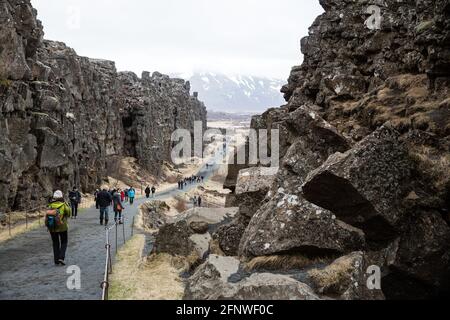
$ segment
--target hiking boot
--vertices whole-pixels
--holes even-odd
[[[66,264],[64,260],[61,259],[58,261],[61,266],[66,266]]]
[[[104,226],[103,225],[103,221],[101,220],[100,220],[100,225]]]

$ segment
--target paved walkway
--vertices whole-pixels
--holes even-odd
[[[100,284],[103,278],[105,263],[105,229],[99,223],[99,213],[94,207],[80,212],[78,220],[70,220],[69,243],[66,260],[67,267],[55,267],[53,261],[51,238],[45,228],[40,228],[19,236],[0,245],[0,300],[97,300],[101,298]],[[72,291],[68,289],[66,284],[69,276],[66,272],[69,265],[77,265],[81,270],[81,291]],[[131,221],[138,212],[138,207],[149,199],[137,199],[133,206],[127,205],[125,211],[125,231],[127,240],[131,235]],[[154,200],[162,200],[170,198],[177,194],[188,190],[180,191],[175,187],[157,195]],[[119,247],[123,245],[123,230],[119,229],[118,237]],[[208,179],[211,172],[202,168],[199,172]],[[115,233],[112,233],[111,239],[113,244],[112,252],[115,253]],[[110,211],[110,221],[113,220],[112,214]]]

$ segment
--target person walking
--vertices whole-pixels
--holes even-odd
[[[49,204],[47,213],[45,219],[45,224],[51,236],[54,256],[54,263],[58,266],[65,266],[66,253],[68,244],[68,220],[71,215],[71,209],[68,204],[64,200],[63,192],[58,190],[54,194],[52,199]]]
[[[147,199],[151,197],[150,196],[151,190],[149,186],[147,186],[147,188],[145,190],[146,197]]]
[[[197,196],[194,196],[193,201],[193,206],[194,208],[197,207],[197,200],[198,202]]]
[[[109,206],[110,208],[112,202],[112,198],[111,193],[108,192],[106,188],[104,188],[98,195],[97,197],[100,210],[100,223],[102,226],[104,221],[106,227],[107,226],[109,221]]]
[[[133,205],[135,198],[136,192],[134,188],[132,187],[130,187],[128,191],[128,195],[130,204]]]
[[[114,208],[115,216],[114,220],[116,223],[123,224],[122,215],[122,213],[124,209],[123,202],[122,204],[120,193],[117,191],[113,191],[113,204]]]
[[[155,186],[154,186],[151,188],[152,198],[155,198],[156,190]]]
[[[118,190],[120,191],[121,201],[124,202],[125,200],[125,192],[122,190]]]
[[[94,194],[94,199],[97,211],[99,208],[97,200],[97,197],[100,191],[101,190],[97,189],[96,190]]]
[[[72,219],[77,219],[78,213],[78,207],[81,202],[82,196],[81,198],[81,194],[76,187],[73,187],[73,190],[69,192],[69,198],[71,206],[71,209]]]
[[[125,202],[128,202],[129,200],[129,189],[125,189],[124,193],[125,195]]]
[[[199,196],[197,200],[198,206],[199,207],[203,206],[202,205],[202,202],[203,200],[201,196]]]

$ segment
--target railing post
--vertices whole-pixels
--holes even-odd
[[[28,230],[28,212],[26,212],[26,230]]]
[[[11,238],[11,211],[8,215],[8,219],[9,231],[9,235]]]
[[[123,238],[124,244],[126,244],[126,239],[125,224],[125,220],[122,216],[122,222]]]
[[[135,222],[135,218],[133,215],[131,230],[131,237],[135,236],[134,235],[134,228]]]
[[[118,251],[118,225],[116,221],[115,228],[115,245],[116,243],[115,250],[116,255]]]

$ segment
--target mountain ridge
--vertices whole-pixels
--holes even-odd
[[[250,113],[263,112],[269,108],[277,106],[284,103],[283,95],[281,93],[281,88],[286,84],[285,80],[273,78],[249,75],[227,75],[223,73],[211,72],[195,72],[187,75],[183,74],[172,74],[173,77],[177,77],[185,79],[190,82],[193,90],[196,91],[211,111],[223,111],[229,113]]]

